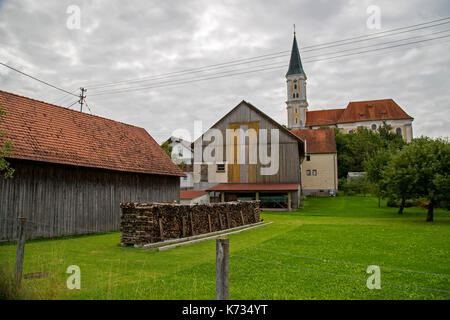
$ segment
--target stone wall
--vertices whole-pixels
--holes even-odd
[[[143,245],[149,243],[158,242],[169,239],[182,238],[200,234],[223,230],[244,225],[255,223],[260,221],[260,214],[259,201],[249,201],[239,202],[211,203],[205,204],[187,205],[167,203],[121,203],[121,228],[122,236],[121,243],[124,245]]]

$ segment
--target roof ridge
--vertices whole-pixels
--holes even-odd
[[[94,117],[110,121],[137,128],[142,129],[146,131],[145,128],[115,120],[111,119],[105,117],[92,114],[90,114],[76,110],[69,109],[66,107],[60,106],[40,100],[28,97],[14,93],[6,91],[0,89],[0,93],[3,93],[11,95],[30,100],[45,104],[46,105],[58,108],[72,112],[74,112],[85,115],[86,116]]]

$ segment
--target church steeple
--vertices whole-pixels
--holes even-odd
[[[294,33],[294,37],[289,67],[288,71],[286,75],[286,76],[290,75],[299,74],[304,74],[306,75],[303,69],[302,65],[299,51],[295,31]]]
[[[308,106],[306,95],[306,82],[307,78],[302,65],[295,32],[294,30],[294,36],[290,61],[289,68],[286,74],[287,84],[287,98],[286,105],[287,103],[288,128],[301,129],[306,127],[307,108]]]

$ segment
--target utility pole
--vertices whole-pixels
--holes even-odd
[[[86,89],[82,87],[79,89],[81,90],[79,103],[80,105],[80,111],[82,112],[84,100],[87,97],[83,94],[88,91],[86,90],[88,89]]]

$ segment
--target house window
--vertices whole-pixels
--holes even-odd
[[[396,128],[396,133],[402,136],[402,129],[400,128]]]
[[[307,162],[308,161],[310,161],[310,156],[308,154],[306,157]]]
[[[376,124],[372,124],[371,127],[372,130],[376,130],[377,129],[377,125]]]
[[[183,181],[187,181],[187,176],[184,176],[183,179]]]
[[[225,164],[217,164],[217,172],[224,172],[225,170]]]
[[[306,173],[307,176],[311,176],[311,170],[307,170]]]
[[[312,174],[313,176],[317,176],[317,170],[312,170]]]

